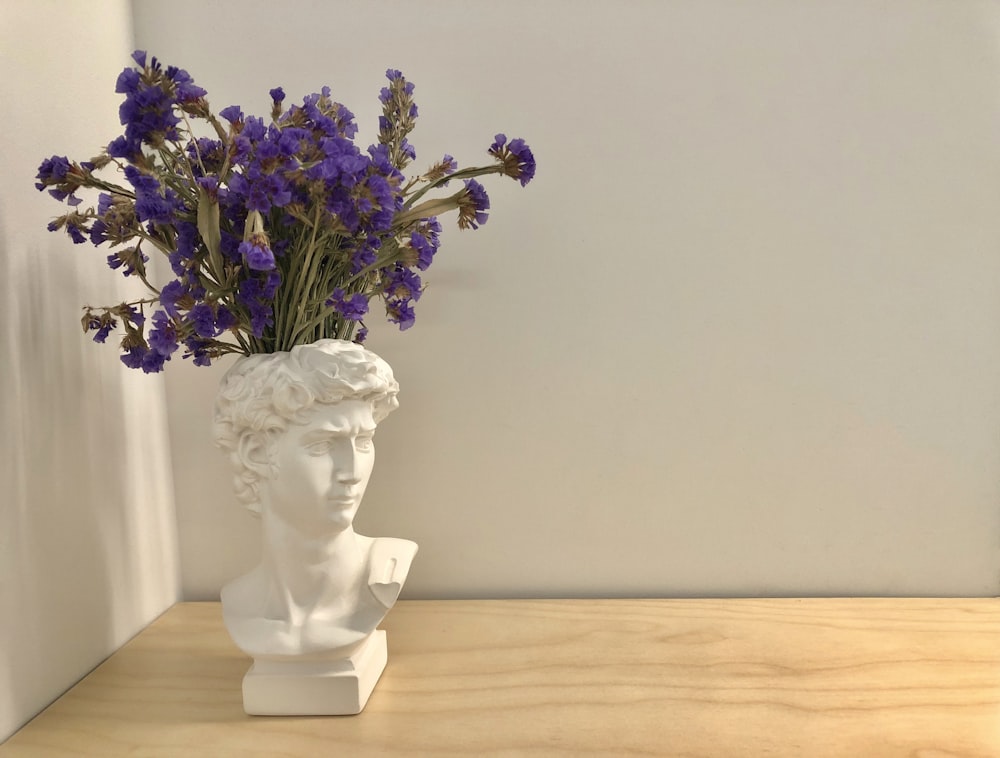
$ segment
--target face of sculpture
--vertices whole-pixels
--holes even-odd
[[[373,439],[375,424],[370,403],[362,400],[346,400],[332,405],[320,404],[312,407],[307,423],[290,426],[276,445],[274,460],[276,477],[260,482],[266,508],[286,523],[309,535],[343,530],[351,526],[365,491],[374,463],[375,455]]]

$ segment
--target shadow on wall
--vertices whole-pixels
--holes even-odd
[[[150,428],[129,430],[139,420],[126,418],[130,396],[114,356],[96,349],[74,328],[80,317],[81,283],[86,273],[75,250],[31,242],[22,249],[11,249],[11,235],[0,215],[0,275],[5,313],[0,339],[4,355],[0,401],[3,435],[3,498],[0,510],[0,741],[85,674],[164,607],[164,596],[176,592],[176,582],[160,582],[168,591],[144,582],[141,554],[151,552],[167,574],[176,570],[172,533],[143,536],[140,530],[151,528],[143,511],[161,503],[137,501],[136,477],[150,474],[153,485],[159,484],[156,472],[141,466],[143,432],[156,442],[158,417],[154,413]]]

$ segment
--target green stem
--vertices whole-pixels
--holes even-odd
[[[276,335],[282,343],[289,349],[294,344],[294,336],[297,332],[299,323],[304,316],[304,298],[306,285],[316,254],[322,208],[317,205],[314,214],[310,239],[303,257],[301,267],[297,273],[294,284],[283,298],[285,307],[281,309],[286,315],[285,323],[280,326],[276,323]],[[294,276],[294,272],[290,270],[289,274]]]
[[[250,355],[251,353],[250,348],[245,338],[241,332],[237,330],[234,330],[233,333],[235,337],[239,343],[245,355]]]
[[[113,195],[117,195],[128,198],[134,201],[136,197],[134,193],[120,186],[95,177],[92,173],[87,173],[87,180],[81,184],[88,188],[105,190]]]
[[[464,189],[447,198],[430,200],[401,212],[393,219],[393,226],[400,230],[414,221],[446,213],[459,207],[458,198],[464,194]]]
[[[416,201],[430,190],[443,185],[450,181],[457,180],[495,173],[503,173],[503,167],[499,164],[494,166],[463,169],[440,178],[426,185],[412,195],[404,204],[404,210],[411,208]]]
[[[333,306],[328,306],[319,311],[318,315],[298,328],[298,330],[294,333],[291,345],[297,344],[298,340],[323,323],[324,321],[337,312]]]
[[[398,245],[390,245],[390,252],[379,257],[372,263],[362,269],[355,274],[344,281],[343,285],[345,288],[359,279],[375,271],[384,267],[398,259]]]

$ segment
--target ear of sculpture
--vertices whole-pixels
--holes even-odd
[[[277,470],[270,459],[267,438],[262,434],[253,433],[241,435],[238,446],[238,454],[245,467],[251,471],[259,478],[275,478]]]

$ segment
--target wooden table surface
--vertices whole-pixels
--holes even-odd
[[[182,603],[171,609],[3,745],[0,756],[234,756],[499,755],[522,756],[781,756],[871,758],[1000,758],[1000,599],[770,599],[766,600],[598,600],[403,601],[387,617],[390,662],[365,711],[360,716],[308,718],[248,717],[241,708],[241,679],[250,662],[227,638],[218,603]]]

